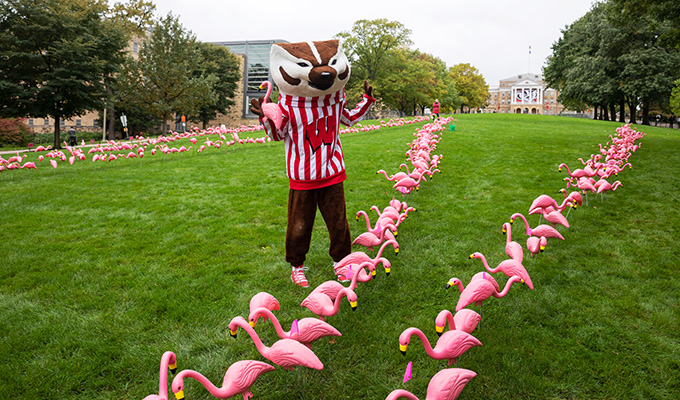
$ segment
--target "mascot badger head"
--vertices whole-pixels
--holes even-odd
[[[277,43],[272,45],[270,53],[270,70],[274,81],[281,93],[292,96],[307,97],[317,97],[332,94],[342,89],[349,80],[350,72],[350,65],[339,40],[292,43]]]

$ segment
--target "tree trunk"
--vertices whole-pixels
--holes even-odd
[[[54,130],[54,139],[53,148],[56,149],[61,149],[60,127],[61,116],[54,116],[55,121]]]
[[[625,98],[622,97],[620,100],[619,107],[620,111],[619,122],[624,123],[625,123]]]
[[[614,102],[610,103],[610,109],[611,121],[616,121],[616,106]]]
[[[642,124],[645,125],[650,125],[649,114],[649,109],[648,102],[646,101],[643,102],[642,115]]]
[[[603,117],[602,119],[606,121],[610,121],[608,109],[606,104],[605,104],[600,108],[602,109]]]
[[[112,103],[107,110],[108,114],[108,121],[107,136],[108,140],[115,140],[115,107]]]
[[[633,103],[633,100],[629,100],[628,103],[630,117],[630,121],[628,121],[632,124],[636,124],[637,116],[636,104]]]
[[[166,123],[168,119],[168,116],[163,115],[162,120],[161,132],[163,136],[166,136],[167,132],[167,128]]]
[[[599,117],[598,112],[598,108],[596,104],[594,107],[594,115],[593,119],[597,120]]]

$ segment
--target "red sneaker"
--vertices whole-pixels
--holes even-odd
[[[291,279],[293,283],[304,288],[309,286],[309,285],[304,273],[305,270],[308,270],[308,268],[301,266],[299,267],[292,267],[291,275]]]

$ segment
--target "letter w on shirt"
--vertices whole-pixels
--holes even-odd
[[[337,131],[337,125],[336,118],[332,117],[323,117],[318,119],[305,127],[305,136],[313,152],[315,152],[323,145],[332,145],[334,137]]]

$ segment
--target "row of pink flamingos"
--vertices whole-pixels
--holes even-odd
[[[188,139],[193,145],[197,146],[195,152],[200,153],[211,147],[217,149],[223,147],[227,148],[239,144],[248,144],[252,143],[263,144],[271,141],[267,136],[254,138],[250,137],[242,138],[238,134],[259,132],[263,129],[261,125],[242,126],[230,129],[223,125],[219,127],[209,127],[205,129],[200,129],[193,127],[186,132],[176,132],[170,131],[167,136],[163,136],[156,138],[149,138],[142,136],[135,136],[130,143],[111,141],[91,147],[87,154],[92,154],[91,161],[110,162],[132,158],[143,158],[148,152],[153,156],[158,153],[171,154],[187,152],[193,149],[193,146],[170,147],[170,143],[183,139]],[[27,154],[12,156],[6,160],[0,156],[0,173],[7,171],[15,171],[23,169],[37,169],[42,161],[46,158],[51,158],[50,165],[55,169],[59,167],[59,162],[64,163],[68,160],[71,166],[77,161],[86,161],[83,150],[86,146],[83,140],[80,147],[72,147],[63,142],[67,153],[53,149],[49,146],[37,146],[34,151],[38,153],[46,152],[45,156],[39,155],[37,164],[33,161],[22,163]],[[358,124],[351,128],[341,130],[341,134],[352,132],[365,132],[372,131],[385,127],[401,126],[424,121],[422,117],[381,121],[379,125],[364,125]],[[198,138],[204,138],[205,142],[199,145]],[[217,140],[210,140],[218,136]]]
[[[439,335],[444,330],[445,318],[456,327],[460,325],[464,331],[471,334],[481,319],[481,303],[490,297],[504,297],[514,283],[525,284],[533,290],[534,286],[530,276],[524,265],[524,251],[521,244],[511,239],[511,226],[517,218],[521,219],[524,223],[527,239],[526,247],[532,258],[545,250],[549,238],[564,240],[564,236],[556,229],[559,224],[565,228],[571,227],[562,211],[584,205],[581,193],[574,191],[568,194],[566,189],[560,189],[565,198],[560,204],[554,199],[547,195],[538,196],[531,204],[528,214],[537,214],[549,224],[540,224],[532,229],[525,215],[517,212],[510,217],[510,222],[502,224],[502,232],[507,235],[505,251],[509,259],[503,261],[492,269],[482,253],[476,252],[470,255],[469,259],[481,259],[485,270],[474,275],[468,285],[464,287],[459,278],[451,278],[445,288],[457,287],[461,293],[453,315],[449,310],[443,310],[436,318],[436,330]],[[618,150],[600,146],[609,158],[606,165],[597,163],[601,155],[593,156],[585,163],[585,169],[572,172],[568,170],[571,179],[590,179],[599,173],[601,187],[606,187],[605,169],[610,174],[618,174],[626,166],[632,167],[628,161],[630,154],[640,148],[636,141],[645,136],[626,125],[617,130],[617,138],[610,137]],[[450,339],[443,343],[437,342],[437,346],[433,349],[426,343],[426,350],[432,358],[455,360],[454,341]],[[400,337],[400,345],[404,353],[410,336],[416,334],[425,342],[424,334],[415,328],[407,328]],[[502,273],[509,278],[502,290],[491,274]],[[468,337],[458,334],[457,342],[466,342],[469,347],[482,345]],[[480,308],[480,314],[470,315],[475,312],[466,308],[473,303]],[[471,321],[471,325],[455,321],[457,316],[464,312],[459,318]],[[447,331],[440,339],[446,337]]]
[[[366,221],[368,231],[357,238],[354,244],[366,246],[369,250],[380,245],[377,255],[372,257],[361,251],[353,252],[335,265],[335,274],[351,283],[346,287],[338,281],[327,281],[316,287],[300,304],[311,311],[318,318],[305,318],[293,321],[289,331],[285,331],[273,312],[281,308],[275,297],[265,292],[258,293],[250,300],[250,313],[247,320],[242,317],[234,317],[229,324],[230,335],[236,338],[239,327],[248,334],[263,357],[275,364],[289,370],[295,366],[322,369],[323,365],[312,350],[312,342],[327,336],[343,336],[340,332],[324,320],[336,314],[343,299],[347,299],[352,309],[357,308],[357,296],[355,291],[359,282],[368,282],[375,276],[377,267],[382,264],[387,276],[391,270],[391,262],[382,255],[388,246],[392,246],[397,255],[399,246],[396,240],[396,229],[415,208],[393,198],[382,211],[377,207],[371,207],[379,216],[372,228],[368,216],[364,211],[357,212],[357,220],[363,215]],[[246,360],[234,363],[227,371],[220,389],[201,374],[191,370],[185,370],[176,375],[171,385],[177,399],[184,399],[184,378],[197,379],[214,397],[225,398],[240,394],[246,399],[251,397],[250,387],[261,374],[275,370],[272,365],[258,361]],[[471,378],[475,376],[474,372],[458,368],[442,371],[433,377],[428,388],[428,398],[455,398]],[[442,314],[436,322],[442,326],[440,334],[444,337],[468,335],[470,346],[475,345],[478,341],[460,329],[474,330],[479,316],[471,310],[467,317]],[[168,352],[162,357],[161,364],[159,394],[148,396],[147,399],[167,398],[167,369],[176,367],[175,355]],[[279,339],[269,347],[264,344],[254,329],[260,319],[272,322]],[[428,133],[443,129],[440,124],[431,130],[425,126]],[[396,390],[387,398],[400,398]],[[451,329],[447,332],[443,331],[447,322]],[[371,239],[367,234],[374,235]]]

